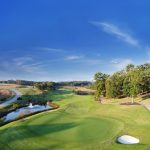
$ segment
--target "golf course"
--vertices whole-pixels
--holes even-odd
[[[150,150],[150,0],[71,0],[0,0],[0,150]]]
[[[94,95],[78,95],[74,94],[71,90],[65,89],[58,89],[60,90],[50,91],[47,96],[60,106],[58,109],[44,112],[10,123],[1,127],[0,130],[0,149],[3,150],[99,150],[141,150],[150,150],[150,128],[149,121],[150,123],[149,111],[145,109],[142,105],[121,105],[117,100],[113,103],[109,102],[104,104],[102,104],[94,100]],[[140,139],[140,143],[135,145],[127,145],[119,144],[116,140],[118,136],[125,135],[123,134],[128,134]]]

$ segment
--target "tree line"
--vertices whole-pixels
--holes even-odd
[[[132,64],[127,65],[126,68],[120,71],[115,72],[114,74],[110,75],[100,72],[96,73],[94,77],[95,83],[94,82],[94,87],[96,91],[95,93],[95,97],[98,101],[102,95],[103,96],[109,98],[114,98],[131,97],[133,98],[138,96],[139,95],[145,94],[150,92],[150,63],[146,63],[146,64],[136,66]]]
[[[46,90],[51,91],[56,89],[56,83],[54,82],[38,82],[34,84],[35,87],[42,91]]]
[[[22,80],[4,80],[0,81],[0,83],[5,84],[14,84],[23,85],[32,86],[37,82],[32,81]]]
[[[91,84],[91,82],[89,81],[66,81],[62,82],[57,82],[56,84],[59,86],[90,86]]]
[[[55,82],[56,86],[87,86],[91,85],[91,82],[89,81],[65,81],[63,82]],[[45,83],[43,82],[35,81],[21,80],[4,80],[0,81],[0,83],[7,84],[14,84],[23,85],[32,86],[38,83]],[[52,81],[48,81],[46,82],[50,82]]]

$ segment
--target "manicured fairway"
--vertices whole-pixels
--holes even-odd
[[[24,121],[20,121],[9,124],[5,126],[0,128],[0,149],[7,150],[11,149],[16,150],[104,150],[102,149],[111,150],[150,150],[150,119],[149,112],[141,106],[124,106],[109,104],[102,105],[95,101],[94,101],[92,96],[78,96],[73,94],[69,91],[59,91],[48,94],[53,100],[54,98],[59,105],[60,103],[60,110],[46,112],[33,116],[28,119]],[[123,134],[129,134],[139,138],[142,144],[134,145],[123,145],[116,143],[116,137]]]

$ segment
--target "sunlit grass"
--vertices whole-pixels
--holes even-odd
[[[149,143],[150,135],[150,120],[149,113],[144,107],[140,106],[123,106],[116,102],[116,105],[111,104],[101,104],[94,100],[93,96],[90,95],[86,96],[74,95],[71,91],[67,90],[58,90],[60,91],[49,92],[46,97],[52,99],[61,106],[58,110],[54,111],[45,112],[31,117],[25,121],[18,121],[7,125],[1,128],[0,133],[0,149],[11,149],[20,150],[20,148],[23,150],[29,149],[30,150],[40,149],[57,150],[59,149],[64,150],[104,150],[102,149],[111,150],[141,150],[146,150],[150,149],[150,141]],[[136,145],[123,145],[116,143],[116,138],[123,134],[128,134],[136,137],[140,139],[140,144]]]

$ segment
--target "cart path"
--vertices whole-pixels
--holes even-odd
[[[8,89],[15,93],[15,96],[11,99],[5,102],[0,104],[0,107],[4,107],[16,101],[22,94],[16,89]]]

